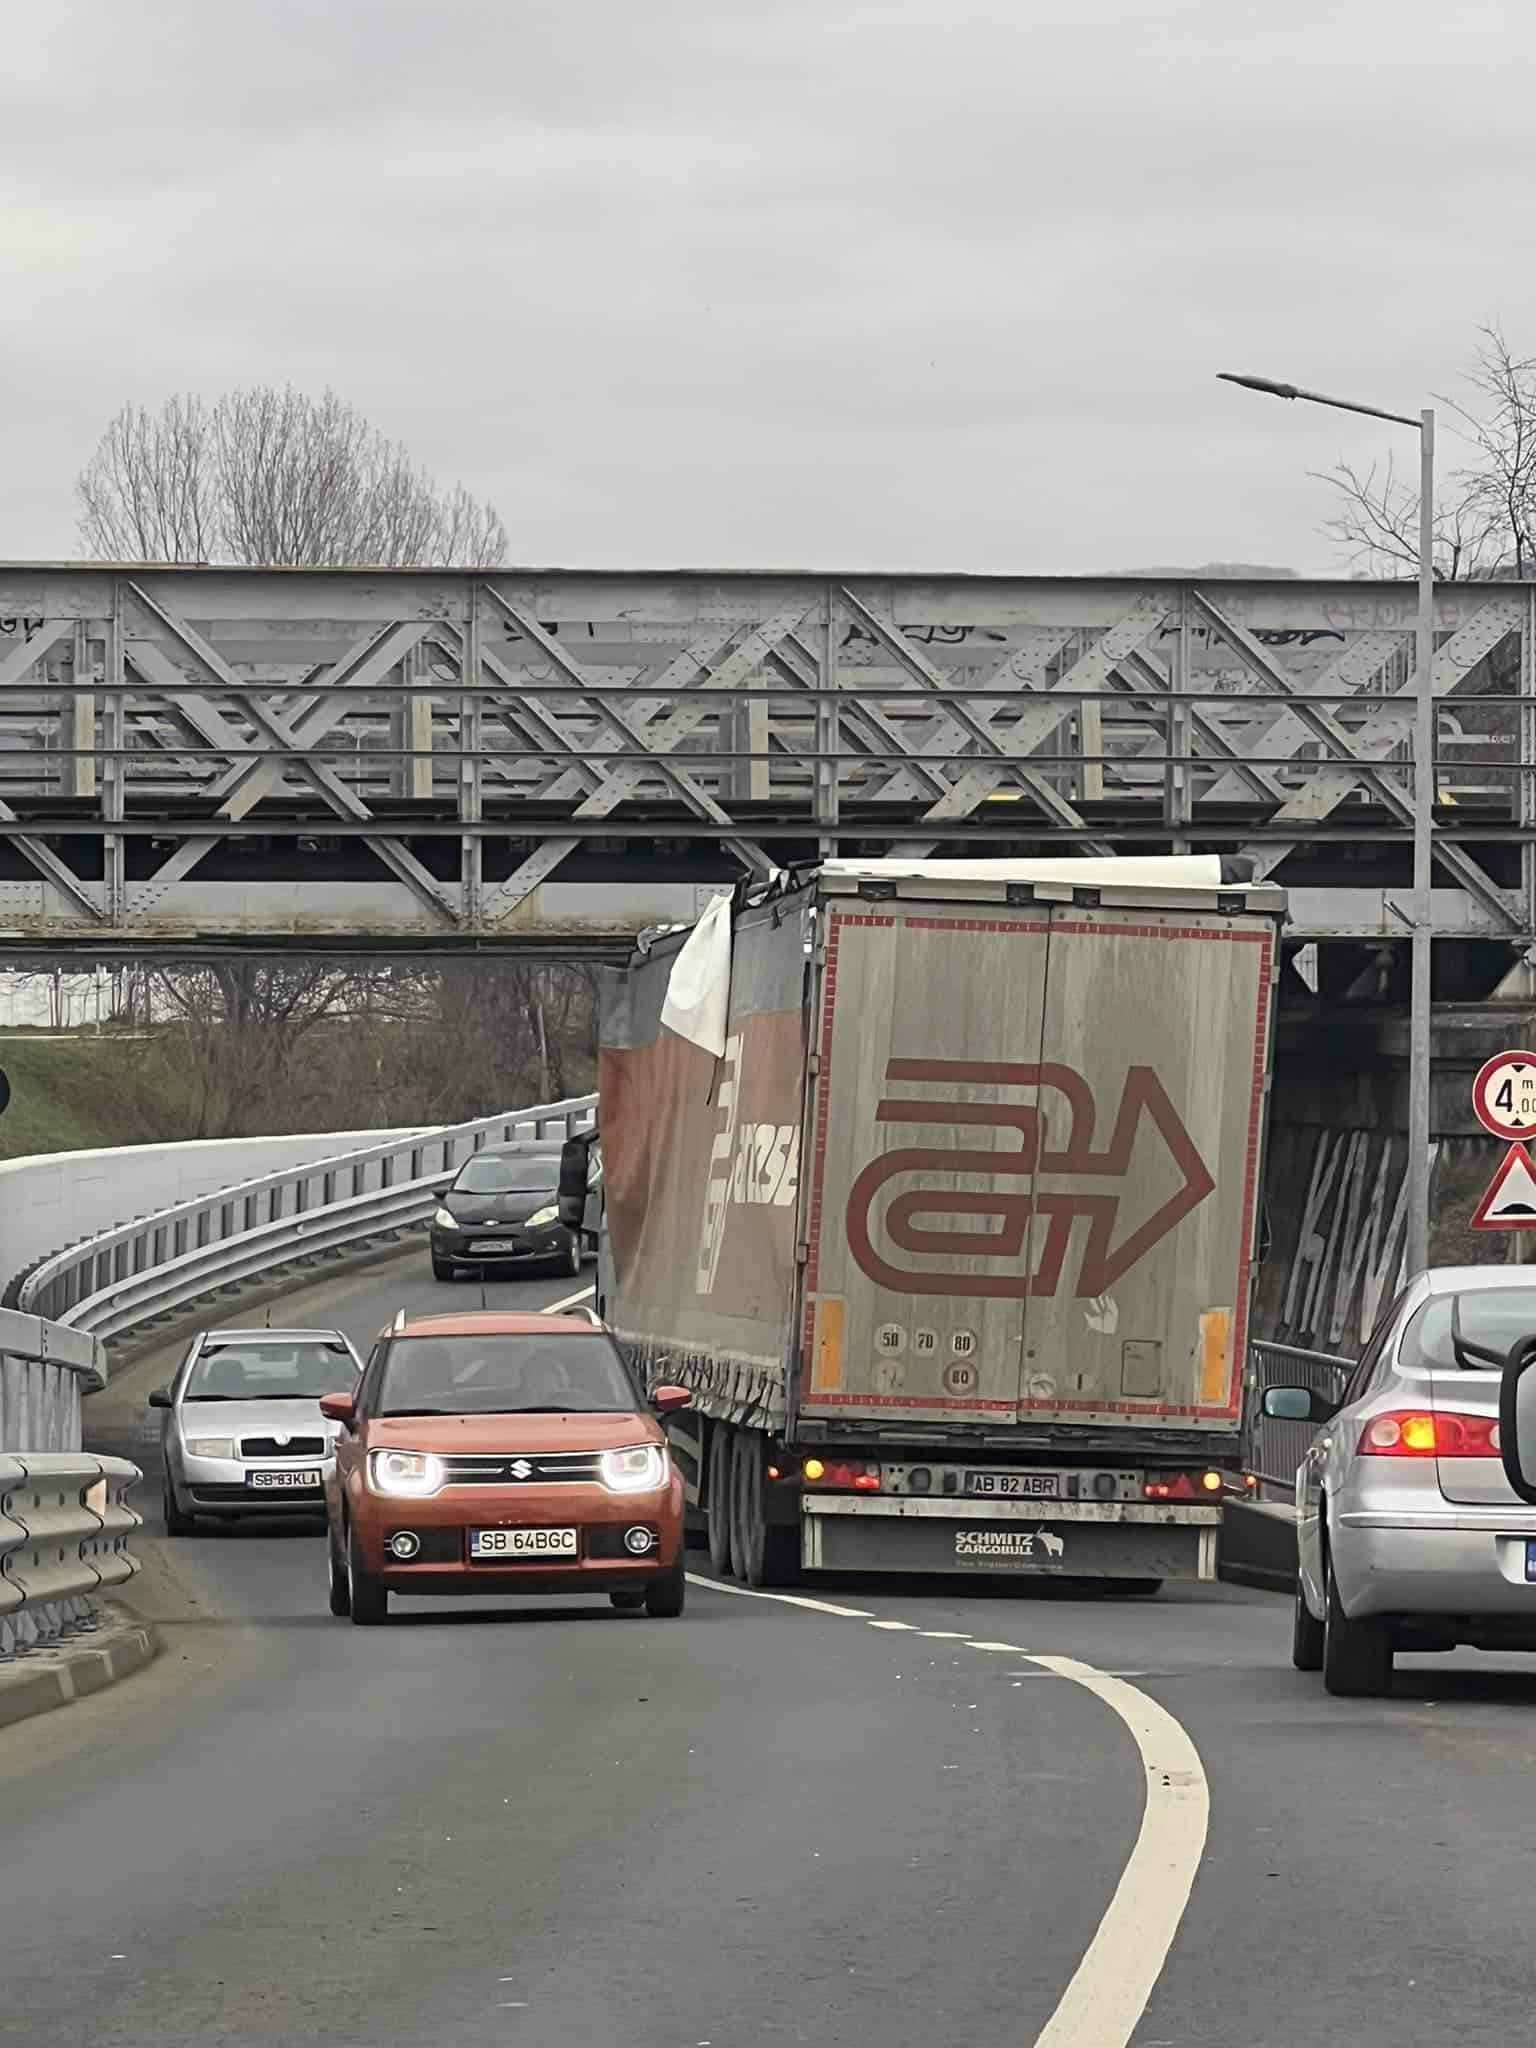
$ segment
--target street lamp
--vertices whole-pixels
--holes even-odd
[[[1413,762],[1413,922],[1412,926],[1406,1264],[1409,1275],[1426,1268],[1429,1262],[1429,1165],[1431,1042],[1432,839],[1435,792],[1435,727],[1433,673],[1433,541],[1435,412],[1424,408],[1417,419],[1256,376],[1218,373],[1221,380],[1284,399],[1305,401],[1417,428],[1421,439],[1418,590],[1415,656]]]

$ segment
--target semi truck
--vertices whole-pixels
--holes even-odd
[[[1131,1592],[1215,1575],[1222,1503],[1241,1487],[1240,1430],[1283,891],[1244,879],[1240,864],[1180,858],[1046,861],[831,860],[718,900],[697,927],[655,935],[603,981],[596,1130],[570,1143],[561,1182],[566,1220],[584,1223],[598,1250],[597,1308],[646,1379],[688,1385],[694,1401],[667,1426],[715,1569],[766,1586],[818,1571],[1025,1574],[1105,1581]]]

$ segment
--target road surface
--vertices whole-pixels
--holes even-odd
[[[1527,1848],[1536,1814],[1536,1665],[1492,1658],[1405,1659],[1392,1701],[1336,1703],[1289,1667],[1286,1603],[1230,1587],[1184,1590],[1149,1603],[875,1580],[807,1586],[810,1606],[694,1584],[681,1622],[617,1616],[605,1604],[397,1603],[389,1627],[361,1631],[326,1615],[322,1542],[305,1528],[239,1527],[174,1543],[147,1529],[140,1605],[160,1620],[169,1648],[151,1671],[98,1698],[0,1735],[0,2042],[122,2048],[501,2048],[743,2048],[805,2042],[828,2048],[1121,2047],[1118,2007],[1159,1942],[1158,1911],[1178,1931],[1132,2039],[1138,2048],[1350,2044],[1350,2048],[1504,2048],[1533,2034]],[[473,1290],[437,1287],[419,1253],[284,1297],[273,1322],[338,1321],[364,1346],[396,1309],[469,1304]],[[136,1364],[101,1401],[102,1426],[121,1420],[169,1370],[165,1355]],[[1207,1786],[1210,1826],[1182,1922],[1179,1864]],[[498,1282],[493,1303],[531,1307],[569,1294],[571,1281]]]

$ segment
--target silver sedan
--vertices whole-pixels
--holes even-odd
[[[1389,1689],[1396,1651],[1448,1651],[1462,1644],[1488,1650],[1536,1650],[1536,1508],[1519,1499],[1506,1478],[1500,1447],[1499,1406],[1502,1367],[1513,1346],[1536,1335],[1536,1276],[1523,1281],[1518,1267],[1440,1268],[1414,1278],[1385,1313],[1336,1405],[1301,1387],[1270,1388],[1263,1397],[1266,1414],[1323,1423],[1297,1473],[1298,1576],[1292,1657],[1297,1669],[1322,1672],[1325,1688],[1335,1695],[1381,1695]]]
[[[196,1516],[221,1517],[267,1513],[325,1513],[325,1481],[334,1468],[336,1425],[323,1418],[318,1404],[322,1394],[351,1392],[360,1374],[362,1363],[347,1337],[337,1330],[237,1328],[199,1332],[169,1385],[150,1394],[150,1406],[163,1411],[164,1520],[170,1536],[190,1535]]]

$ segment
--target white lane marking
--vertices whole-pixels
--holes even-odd
[[[916,1632],[915,1625],[893,1620],[871,1619],[870,1626],[877,1629],[889,1631],[897,1631]]]
[[[595,1283],[556,1302],[545,1304],[540,1312],[547,1313],[558,1313],[595,1295]]]
[[[1209,1789],[1199,1754],[1182,1724],[1140,1689],[1071,1658],[1035,1654],[1031,1661],[1089,1690],[1117,1715],[1136,1743],[1146,1772],[1146,1795],[1140,1830],[1112,1899],[1085,1954],[1034,2048],[1126,2048],[1143,2014],[1182,1919],[1205,1846],[1209,1814]]]
[[[1113,1712],[1131,1735],[1143,1763],[1146,1787],[1140,1829],[1113,1896],[1080,1963],[1033,2048],[1128,2048],[1177,1934],[1204,1851],[1209,1821],[1209,1786],[1198,1751],[1180,1721],[1128,1681],[1075,1659],[1030,1652],[1016,1645],[970,1638],[962,1632],[920,1631],[962,1642],[966,1647],[1027,1657],[1039,1676],[1052,1675],[1085,1688]],[[864,1611],[790,1594],[740,1587],[690,1572],[689,1581],[708,1590],[806,1608],[889,1628],[891,1624]]]
[[[964,1631],[942,1630],[930,1630],[920,1631],[928,1639],[963,1641],[969,1640],[968,1633]]]
[[[797,1596],[728,1584],[700,1574],[686,1573],[689,1583],[714,1591],[734,1596],[768,1600],[846,1618],[873,1619],[869,1611],[834,1604],[803,1596]]]

